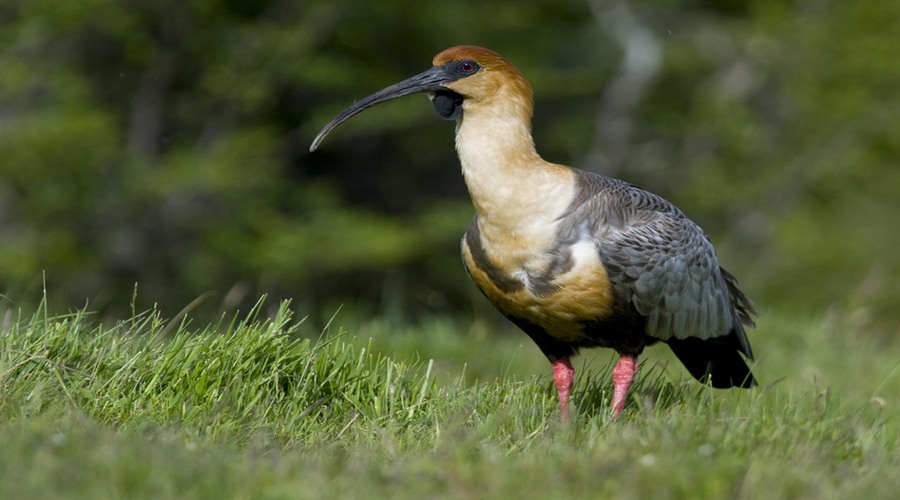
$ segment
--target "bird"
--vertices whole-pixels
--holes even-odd
[[[502,314],[528,335],[551,363],[561,421],[571,420],[570,399],[575,373],[571,360],[583,348],[601,347],[615,350],[619,357],[612,370],[611,419],[619,419],[638,369],[638,357],[647,346],[664,341],[695,379],[714,388],[751,388],[757,384],[748,364],[754,357],[743,326],[755,327],[752,316],[757,314],[751,301],[738,287],[737,279],[720,266],[713,245],[703,230],[672,203],[655,194],[621,180],[544,160],[537,152],[532,134],[533,92],[531,84],[511,62],[490,49],[467,45],[448,48],[435,56],[431,68],[355,102],[325,125],[309,147],[312,153],[334,128],[357,114],[380,103],[411,94],[425,93],[442,119],[455,121],[455,147],[475,214],[460,243],[464,267],[478,288]]]

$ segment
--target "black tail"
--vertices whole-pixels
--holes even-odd
[[[665,341],[675,354],[693,376],[702,383],[709,383],[716,388],[726,388],[735,387],[750,388],[755,386],[756,382],[747,364],[740,354],[742,351],[739,337],[743,332],[732,331],[728,336],[708,339],[691,338],[679,339],[672,338]]]

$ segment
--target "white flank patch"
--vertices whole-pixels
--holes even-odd
[[[596,268],[600,263],[598,250],[595,244],[592,240],[582,240],[571,246],[572,256],[574,263],[573,268],[566,274],[579,274]]]

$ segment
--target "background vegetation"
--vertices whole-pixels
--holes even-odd
[[[296,298],[300,311],[333,313],[336,304],[393,304],[406,311],[467,311],[484,305],[460,269],[457,240],[472,216],[452,146],[452,126],[438,119],[422,97],[395,101],[358,117],[335,133],[315,155],[306,152],[312,137],[331,116],[359,97],[429,67],[432,55],[449,46],[466,42],[491,47],[513,60],[534,84],[537,102],[535,132],[538,147],[548,159],[624,178],[671,198],[712,235],[722,257],[761,306],[812,309],[865,306],[873,318],[895,323],[900,309],[900,167],[900,61],[900,4],[893,2],[731,0],[723,2],[581,0],[445,2],[316,0],[296,1],[3,0],[0,9],[0,292],[19,304],[40,298],[44,273],[55,307],[81,306],[88,300],[99,311],[128,312],[136,283],[139,311],[157,303],[172,314],[209,291],[208,311],[251,305],[261,293]]]

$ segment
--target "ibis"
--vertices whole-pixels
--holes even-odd
[[[738,289],[737,280],[720,266],[713,246],[704,231],[670,202],[657,195],[620,180],[542,160],[532,138],[533,91],[531,85],[515,66],[494,51],[474,46],[456,46],[439,53],[428,70],[379,91],[349,106],[322,129],[309,148],[313,152],[334,128],[355,115],[382,102],[416,93],[426,93],[439,116],[456,122],[455,145],[475,215],[461,242],[462,259],[469,276],[492,304],[529,336],[550,362],[562,420],[570,419],[569,399],[575,373],[570,359],[583,348],[600,347],[614,349],[620,357],[612,370],[611,417],[619,418],[638,369],[637,359],[645,347],[661,341],[667,344],[693,377],[715,388],[753,387],[756,383],[747,362],[754,359],[743,325],[752,326],[753,303]]]

